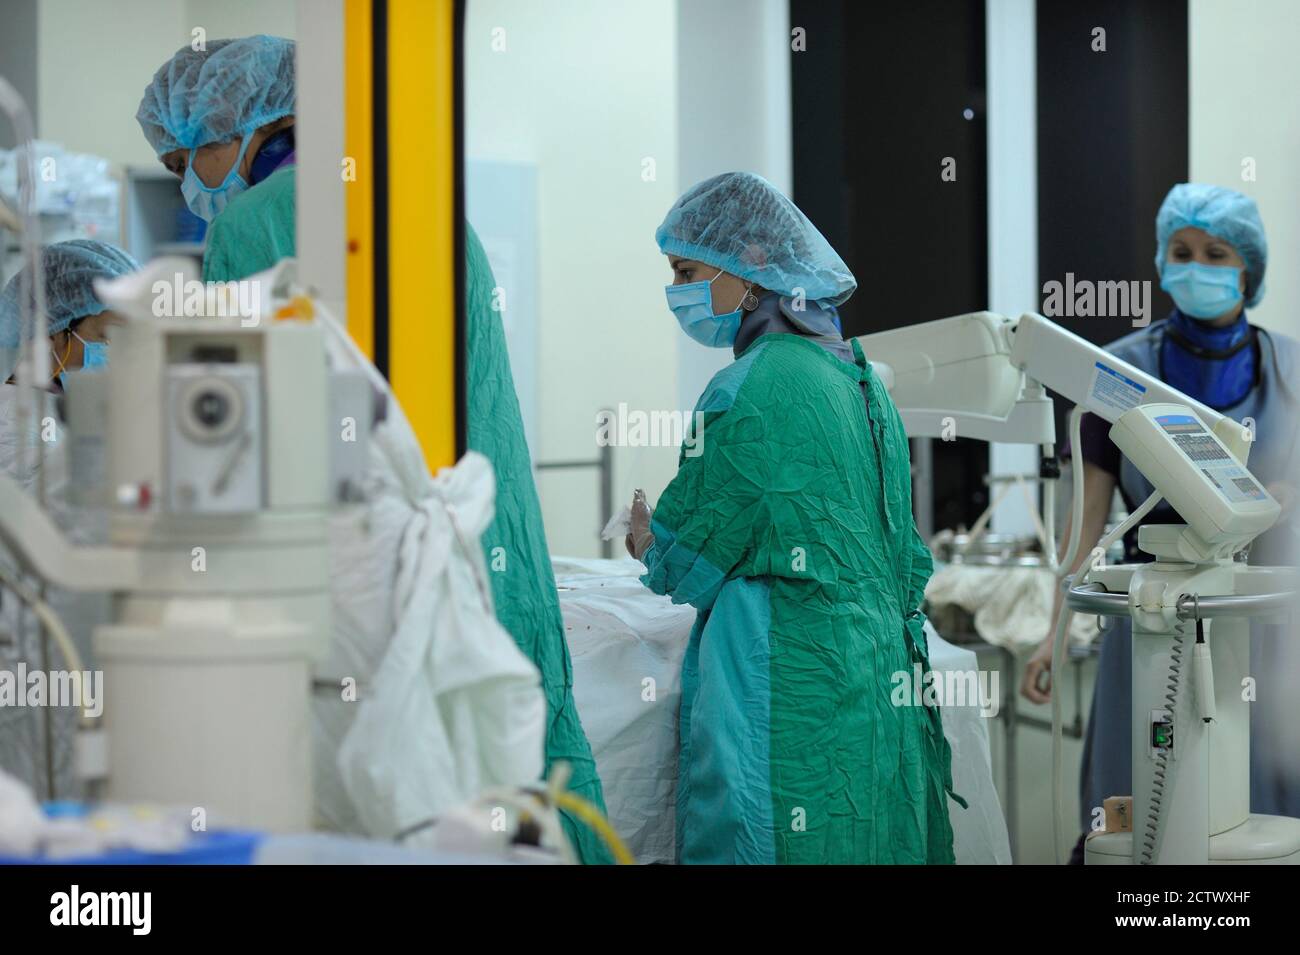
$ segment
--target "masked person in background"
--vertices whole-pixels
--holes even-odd
[[[1264,229],[1256,204],[1247,196],[1215,185],[1177,184],[1166,197],[1156,217],[1158,275],[1177,307],[1168,318],[1111,343],[1109,352],[1222,413],[1254,427],[1248,466],[1284,507],[1278,525],[1252,543],[1250,564],[1295,565],[1297,554],[1294,514],[1297,430],[1297,345],[1292,339],[1249,324],[1246,313],[1263,299],[1267,247]],[[1294,694],[1289,685],[1300,673],[1300,654],[1291,635],[1253,621],[1251,673],[1258,691],[1251,719],[1251,812],[1300,816],[1300,740],[1285,702]],[[1128,619],[1115,619],[1103,639],[1081,770],[1081,814],[1086,833],[1105,797],[1131,794],[1131,627]],[[1109,425],[1092,414],[1083,415],[1080,453],[1084,454],[1084,523],[1076,571],[1102,535],[1117,486],[1130,512],[1151,494],[1154,488],[1108,438]],[[1020,692],[1035,703],[1050,701],[1051,634],[1028,663]],[[1164,500],[1140,523],[1165,524],[1184,523]],[[1125,562],[1152,560],[1137,548],[1137,526],[1125,538]],[[1082,839],[1073,860],[1081,861]],[[1058,594],[1052,620],[1061,610]]]
[[[78,239],[48,245],[42,252],[49,342],[51,378],[40,397],[48,407],[39,417],[54,420],[52,397],[61,393],[66,372],[99,368],[107,364],[109,328],[121,320],[96,299],[92,282],[97,278],[111,279],[138,269],[138,264],[123,250],[98,240]],[[11,278],[0,295],[0,456],[4,468],[27,488],[35,481],[35,454],[27,453],[23,473],[17,473],[18,447],[25,442],[29,450],[35,448],[39,434],[21,428],[16,416],[18,411],[18,391],[14,377],[23,342],[31,333],[22,324],[31,320],[34,292],[26,268]],[[58,442],[46,441],[47,449]]]
[[[154,74],[136,114],[143,133],[165,167],[182,179],[181,191],[191,211],[209,223],[203,267],[204,281],[235,281],[265,270],[295,253],[295,43],[289,39],[262,35],[209,42],[203,51],[184,46]]]
[[[42,251],[42,259],[51,379],[35,393],[38,403],[34,418],[20,420],[20,389],[13,379],[24,341],[30,340],[35,293],[27,269],[12,277],[0,295],[0,468],[34,496],[39,476],[43,478],[45,510],[59,527],[76,544],[102,543],[102,527],[95,515],[72,507],[67,497],[69,483],[85,476],[70,473],[56,401],[68,373],[101,369],[107,365],[111,328],[122,320],[96,299],[94,280],[116,278],[139,268],[123,250],[99,241],[80,239],[51,244]],[[52,767],[45,764],[46,721],[40,708],[0,707],[0,767],[48,798],[73,798],[72,756],[77,714],[71,707],[53,710]],[[30,613],[21,610],[16,597],[5,591],[0,601],[0,669],[12,670],[20,660],[32,669],[42,668],[43,655],[34,637],[38,633]],[[74,593],[51,587],[47,599],[68,630],[84,661],[90,661],[90,635],[95,624],[106,618],[108,598],[101,594]],[[45,449],[42,470],[38,472],[38,449]],[[0,560],[13,567],[11,556],[0,550]]]
[[[937,707],[895,701],[898,676],[930,671],[921,604],[933,562],[912,521],[908,440],[896,409],[856,342],[843,341],[836,309],[857,288],[853,275],[811,222],[771,184],[751,173],[729,173],[698,183],[676,201],[655,236],[674,273],[667,303],[686,334],[705,345],[731,349],[736,360],[713,377],[696,407],[701,453],[682,458],[653,515],[641,494],[634,501],[629,550],[646,564],[645,585],[699,611],[683,664],[677,816],[678,857],[684,863],[952,863],[954,855],[948,808],[952,760]]]

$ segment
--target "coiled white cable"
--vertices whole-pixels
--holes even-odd
[[[1160,843],[1161,827],[1165,812],[1166,788],[1171,776],[1171,767],[1169,761],[1170,747],[1161,747],[1155,758],[1150,801],[1142,839],[1142,848],[1139,860],[1140,865],[1152,865]],[[1176,708],[1181,689],[1182,656],[1187,635],[1184,621],[1176,624],[1164,700],[1170,726],[1171,746],[1176,744],[1178,737],[1178,727],[1176,721]]]

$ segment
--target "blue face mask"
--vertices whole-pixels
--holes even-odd
[[[694,340],[708,347],[730,347],[734,344],[744,314],[740,308],[723,315],[715,315],[713,311],[711,285],[723,273],[719,272],[713,279],[685,284],[667,286],[665,290],[668,305],[686,334]]]
[[[249,184],[238,173],[243,161],[251,136],[243,135],[239,152],[230,170],[220,185],[214,188],[203,183],[194,170],[194,158],[197,150],[191,150],[181,187],[181,191],[190,210],[196,215],[210,223],[224,209],[231,199],[249,188]]]
[[[108,364],[108,347],[106,343],[98,342],[89,342],[84,346],[82,371],[97,370],[104,370]]]
[[[1196,319],[1206,321],[1218,318],[1230,311],[1241,301],[1240,282],[1241,268],[1229,266],[1212,266],[1194,262],[1166,264],[1160,287],[1170,294],[1181,313]]]
[[[83,344],[83,358],[81,370],[85,371],[94,370],[102,370],[108,366],[108,345],[103,342],[88,342],[75,332],[71,331],[72,336]]]

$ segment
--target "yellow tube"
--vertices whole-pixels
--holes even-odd
[[[599,835],[609,848],[617,864],[624,865],[635,865],[634,857],[606,819],[591,803],[571,792],[561,792],[554,795],[557,806],[571,812]]]

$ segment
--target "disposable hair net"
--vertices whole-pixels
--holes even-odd
[[[1256,203],[1252,198],[1232,190],[1212,185],[1193,183],[1182,183],[1174,186],[1163,201],[1156,218],[1157,250],[1155,262],[1158,274],[1163,277],[1170,239],[1175,232],[1186,227],[1195,227],[1230,244],[1245,262],[1246,280],[1245,305],[1252,308],[1262,299],[1264,292],[1264,276],[1267,260],[1267,246],[1264,228]]]
[[[856,280],[843,261],[807,217],[775,187],[756,174],[732,171],[691,186],[674,204],[655,234],[661,252],[703,262],[783,295],[794,296],[801,290],[807,300],[839,305],[848,299],[856,287]]]
[[[236,39],[208,41],[205,51],[184,47],[157,70],[151,83],[147,86],[136,115],[145,136],[159,157],[179,148],[190,150],[212,143],[229,141],[295,112],[295,44],[291,40],[263,35]]]
[[[139,269],[138,263],[125,251],[104,242],[86,239],[77,239],[50,245],[43,250],[43,267],[49,335],[66,330],[75,320],[102,313],[107,307],[94,296],[93,281],[97,278],[113,278]],[[31,337],[35,291],[24,269],[12,277],[0,294],[0,382],[6,381],[13,372],[18,360],[23,339]],[[28,299],[25,307],[22,300],[23,294]]]

